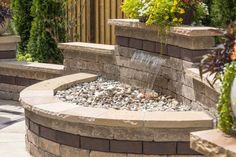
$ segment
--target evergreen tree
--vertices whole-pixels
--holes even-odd
[[[215,26],[220,27],[224,27],[232,21],[236,20],[236,0],[212,0],[211,11],[212,25]]]
[[[31,54],[33,60],[35,61],[51,63],[62,63],[63,59],[62,53],[61,52],[58,48],[57,46],[57,42],[64,42],[65,40],[65,0],[33,0],[33,4],[31,10],[31,15],[34,17],[30,34],[30,38],[27,51]]]
[[[13,20],[14,26],[17,32],[20,36],[21,37],[21,41],[18,46],[18,52],[24,54],[26,51],[27,45],[29,40],[31,27],[31,23],[33,19],[31,15],[30,14],[31,10],[32,0],[12,0],[11,2],[11,6],[13,14]]]

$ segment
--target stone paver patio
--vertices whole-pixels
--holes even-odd
[[[0,100],[0,154],[4,156],[5,157],[30,157],[30,155],[26,152],[25,147],[25,130],[24,113],[23,109],[19,106],[19,103],[14,101],[10,101]]]

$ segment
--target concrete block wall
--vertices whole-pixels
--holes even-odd
[[[64,71],[64,66],[62,65],[47,64],[39,63],[33,63],[21,62],[4,60],[0,60],[0,99],[14,100],[18,100],[19,96],[19,93],[26,87],[41,81],[56,77],[63,75]]]
[[[168,34],[168,38],[165,43],[161,43],[160,35],[158,35],[158,29],[138,23],[126,21],[118,20],[113,23],[115,26],[117,41],[117,45],[115,46],[84,43],[70,43],[60,44],[59,46],[63,51],[65,58],[64,63],[66,73],[87,72],[98,74],[111,79],[119,80],[125,83],[145,88],[152,87],[160,92],[164,94],[173,96],[184,103],[189,104],[193,106],[204,105],[208,106],[209,111],[214,110],[215,111],[219,93],[200,80],[195,79],[195,76],[189,74],[188,69],[193,68],[197,68],[201,58],[205,54],[209,53],[209,49],[214,45],[214,36],[218,36],[219,34],[213,32],[208,28],[181,28],[173,30]],[[142,63],[131,61],[135,53],[142,53],[151,58],[164,60],[158,64],[156,69]]]
[[[96,44],[86,43],[81,43],[71,42],[73,43],[69,43],[59,44],[59,49],[60,47],[63,51],[64,58],[65,72],[67,74],[82,72],[84,72],[96,74],[104,76],[110,79],[118,79],[120,74],[119,67],[117,65],[115,56],[113,55],[115,50],[115,46],[109,45]]]

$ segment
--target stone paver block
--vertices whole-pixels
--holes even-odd
[[[107,152],[109,151],[109,140],[103,139],[84,137],[81,137],[81,147],[82,149],[86,149],[98,151]]]
[[[191,149],[190,148],[190,142],[177,142],[177,154],[184,155],[189,155],[187,154],[191,155],[196,154],[197,155],[201,155],[199,153]]]
[[[124,141],[120,142],[122,141],[111,140],[110,143],[110,149],[112,152],[121,153],[134,153],[141,154],[142,152],[142,142],[128,141]]]
[[[53,154],[57,156],[60,156],[60,146],[59,144],[48,140],[43,138],[39,138],[39,148],[43,150]]]
[[[31,143],[36,146],[39,145],[39,137],[32,132],[28,130],[27,133],[27,140]]]
[[[65,54],[67,50],[77,50],[72,52],[75,52],[73,53],[82,52],[87,52],[103,55],[110,55],[112,54],[114,50],[114,46],[113,45],[97,44],[90,43],[76,42],[73,42],[69,43],[61,43],[58,45],[60,49],[63,49]]]
[[[60,146],[61,157],[90,157],[90,151],[88,150],[84,150],[78,149],[63,145]]]
[[[148,142],[144,142],[143,145],[143,153],[147,155],[153,154],[162,155],[167,155],[176,154],[176,148],[177,146],[175,142],[168,142],[158,143]]]
[[[112,153],[106,153],[93,151],[90,153],[90,157],[127,157],[127,155],[126,154]]]
[[[80,143],[79,140],[80,142],[80,137],[76,135],[69,134],[64,132],[57,131],[56,134],[56,141],[61,144],[67,145],[73,147],[78,148],[80,147]]]
[[[191,148],[205,155],[205,156],[214,157],[220,157],[224,156],[231,157],[235,157],[236,155],[236,142],[235,138],[228,135],[227,135],[219,130],[215,129],[216,130],[211,130],[196,132],[191,133],[191,139],[190,137],[191,144]]]

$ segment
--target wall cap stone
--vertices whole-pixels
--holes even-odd
[[[211,130],[195,132],[191,133],[190,142],[191,140],[191,148],[205,155],[205,156],[214,157],[220,157],[224,156],[231,157],[235,157],[236,155],[236,141],[235,137],[232,137],[226,134],[219,130],[215,129],[216,130]]]
[[[171,27],[170,29],[170,33],[172,34],[176,34],[185,36],[198,37],[205,37],[218,36],[222,36],[223,34],[221,30],[217,28],[211,27],[199,27],[187,26],[183,26],[181,27]],[[141,23],[138,19],[109,19],[108,22],[111,25],[123,27],[129,27],[142,29],[151,30],[159,30],[158,26],[154,25],[147,26],[145,23]]]
[[[82,52],[87,52],[103,55],[112,55],[115,48],[113,45],[97,44],[90,43],[78,42],[72,42],[68,43],[59,43],[58,46],[60,49],[69,50],[73,50],[75,51],[70,51],[75,53]]]
[[[17,43],[21,41],[20,36],[14,35],[1,35],[0,38],[0,44],[13,43]]]
[[[41,63],[28,62],[20,61],[16,61],[12,60],[10,61],[1,61],[0,64],[0,68],[4,68],[20,70],[32,71],[36,71],[49,73],[56,74],[63,74],[64,72],[64,66],[62,65],[51,64]]]
[[[20,99],[21,103],[26,110],[33,112],[42,116],[69,122],[79,122],[89,124],[99,125],[106,126],[127,127],[138,128],[144,127],[149,128],[213,128],[212,118],[204,112],[152,112],[148,113],[144,112],[137,112],[117,110],[96,108],[87,107],[83,107],[68,103],[63,102],[56,98],[55,98],[54,94],[57,90],[61,90],[72,86],[73,85],[84,82],[88,82],[96,80],[97,76],[92,74],[80,73],[47,80],[31,86],[27,88],[20,93]],[[35,102],[35,100],[40,100],[44,100],[40,102]]]

